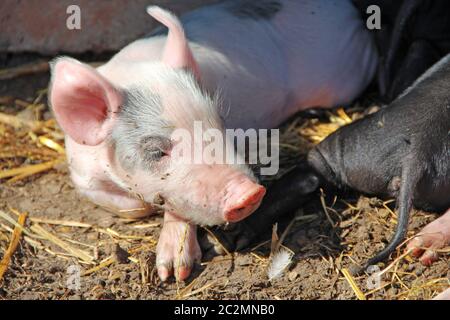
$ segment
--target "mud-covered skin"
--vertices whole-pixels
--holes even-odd
[[[369,260],[368,265],[376,263],[387,258],[404,239],[408,225],[409,214],[413,205],[423,209],[443,212],[450,207],[450,92],[448,88],[450,84],[450,57],[447,56],[423,75],[415,84],[390,105],[376,113],[342,128],[331,135],[309,153],[308,161],[321,175],[325,179],[339,187],[348,187],[366,194],[383,196],[396,197],[399,210],[397,230],[388,246],[373,258]],[[439,228],[432,228],[437,232],[441,232],[447,239],[439,245],[431,240],[430,247],[448,245],[448,221]]]

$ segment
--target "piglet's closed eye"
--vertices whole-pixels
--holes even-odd
[[[75,141],[80,144],[84,144],[93,146],[99,144],[104,141],[111,129],[122,101],[122,97],[119,91],[93,68],[74,59],[68,58],[58,58],[52,65],[52,76],[50,88],[50,103],[56,118],[59,124],[66,133]]]

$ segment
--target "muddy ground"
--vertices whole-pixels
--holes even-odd
[[[362,262],[383,247],[393,233],[396,221],[391,204],[381,200],[352,194],[342,195],[327,194],[325,199],[328,217],[324,211],[319,194],[280,224],[278,234],[282,234],[283,226],[297,217],[283,244],[295,253],[290,267],[276,280],[268,281],[267,271],[270,243],[264,242],[243,252],[214,256],[206,254],[201,265],[196,266],[192,276],[186,282],[178,282],[173,279],[166,283],[160,283],[155,271],[155,249],[162,221],[161,217],[151,217],[145,220],[131,221],[119,218],[78,196],[69,178],[66,165],[62,164],[53,169],[12,183],[0,179],[0,210],[17,220],[16,212],[29,212],[25,226],[29,231],[38,226],[56,236],[68,246],[84,251],[92,259],[86,262],[51,241],[40,238],[33,233],[27,238],[23,237],[0,284],[0,299],[269,299],[358,299],[343,271],[355,262]],[[395,261],[395,265],[382,278],[378,289],[367,285],[368,275],[355,278],[357,286],[368,299],[429,299],[448,286],[450,277],[448,252],[441,255],[440,260],[428,268],[409,257],[397,259],[403,251],[398,251],[380,269]],[[31,102],[37,96],[37,90],[47,87],[48,75],[44,74],[21,77],[0,82],[0,97],[5,97],[0,104],[0,112],[14,114],[20,112],[22,107],[16,103],[15,98]],[[409,229],[410,237],[435,218],[435,214],[415,211]],[[0,260],[7,249],[14,226],[0,218]],[[4,68],[28,62],[37,57],[1,55],[0,66]],[[298,133],[285,133],[304,122],[303,118],[295,117],[284,128],[284,137],[292,143],[292,139],[303,139]],[[69,288],[78,267],[81,273],[79,290]],[[290,152],[283,164],[288,168],[293,156]],[[268,229],[265,239],[270,240],[271,233]],[[73,227],[71,222],[85,223]],[[27,163],[25,158],[16,161]]]

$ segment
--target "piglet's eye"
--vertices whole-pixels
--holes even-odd
[[[161,159],[164,155],[168,155],[165,152],[159,149],[155,149],[153,150],[146,150],[145,156],[145,160],[148,161],[157,161]]]
[[[140,147],[141,151],[141,155],[145,162],[152,162],[159,161],[163,156],[167,156],[172,146],[170,139],[162,136],[145,136],[141,141]]]

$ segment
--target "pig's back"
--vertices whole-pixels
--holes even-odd
[[[220,92],[224,102],[225,126],[233,128],[274,128],[297,111],[311,107],[328,107],[350,102],[367,86],[374,74],[377,62],[376,49],[358,13],[349,0],[230,0],[219,4],[203,7],[186,14],[181,17],[193,54],[199,65],[202,83],[211,93]],[[124,65],[140,61],[158,61],[164,46],[166,30],[158,29],[147,38],[136,41],[125,48],[110,61],[108,69],[114,71],[119,64]],[[123,76],[118,73],[115,80],[123,82]],[[118,72],[111,72],[113,77]]]
[[[205,76],[207,85],[220,87],[226,97],[231,96],[230,107],[245,112],[247,104],[253,109],[246,110],[251,113],[258,106],[259,112],[251,125],[243,127],[274,127],[298,110],[317,106],[328,107],[351,102],[370,82],[374,74],[377,63],[376,48],[359,14],[349,0],[301,0],[268,1],[262,0],[253,4],[260,3],[259,11],[254,8],[253,16],[250,8],[241,6],[252,1],[227,1],[222,4],[206,7],[189,13],[181,18],[191,44],[202,69],[207,70]],[[245,119],[236,119],[231,122],[245,124]]]
[[[391,112],[393,116],[401,117],[409,130],[411,138],[411,148],[416,154],[423,167],[423,175],[418,184],[415,197],[418,207],[433,210],[446,210],[450,205],[450,96],[450,55],[447,55],[426,72],[402,95],[393,103]]]
[[[359,13],[350,0],[308,0],[306,1],[284,1],[286,8],[273,22],[280,35],[285,51],[285,56],[288,66],[291,84],[296,93],[297,99],[307,106],[320,106],[327,107],[349,103],[361,93],[371,81],[375,73],[378,57],[374,42]],[[299,21],[294,28],[290,27],[288,21]]]

